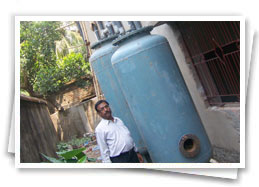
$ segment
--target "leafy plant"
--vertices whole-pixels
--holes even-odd
[[[56,54],[59,59],[61,59],[69,54],[73,52],[75,53],[79,53],[83,54],[83,55],[86,60],[87,56],[87,49],[81,36],[78,32],[73,31],[69,30],[66,30],[65,35],[67,37],[63,37],[62,40],[56,42]]]
[[[87,156],[82,152],[86,150],[86,148],[85,147],[81,147],[83,148],[75,149],[70,151],[56,152],[59,157],[59,159],[58,159],[51,157],[45,155],[41,153],[49,162],[54,163],[85,163],[87,159]]]
[[[45,97],[57,92],[61,89],[69,82],[73,80],[78,80],[78,86],[85,86],[91,82],[81,81],[81,77],[88,75],[91,75],[89,62],[86,61],[86,49],[83,41],[79,34],[73,31],[66,31],[61,28],[62,22],[46,21],[35,22],[23,21],[20,28],[20,62],[21,90],[26,90],[31,96],[40,97]],[[75,48],[78,46],[83,46],[80,48]]]
[[[96,162],[97,159],[95,158],[88,158],[88,160],[87,158],[88,162]]]
[[[78,80],[78,81],[84,76],[88,74],[89,76],[90,72],[90,67],[89,63],[84,60],[83,56],[79,53],[75,54],[76,53],[71,53],[66,56],[61,60],[57,61],[57,64],[53,66],[42,66],[40,70],[36,73],[35,82],[33,86],[34,90],[43,95],[48,95],[52,93],[54,93],[58,91],[67,83],[73,80]],[[89,83],[90,82],[82,81],[85,83]]]
[[[57,149],[59,152],[68,151],[70,149],[70,145],[69,144],[64,142],[61,142],[57,144]]]
[[[73,138],[68,142],[67,143],[71,145],[73,147],[78,147],[83,146],[84,143],[91,140],[89,137],[84,137],[82,138]]]
[[[57,29],[61,26],[62,22],[48,21],[37,22],[27,21],[22,21],[20,24],[20,49],[21,83],[23,89],[27,90],[32,96],[37,94],[33,87],[38,71],[47,66],[55,66],[56,62],[55,47],[55,41],[61,40],[65,33],[64,29]]]
[[[80,138],[72,137],[73,138],[69,141],[65,142],[59,142],[57,145],[57,150],[60,152],[64,151],[68,151],[70,147],[71,149],[71,147],[74,148],[81,147],[83,146],[85,142],[87,142],[91,140],[91,138],[87,137]]]

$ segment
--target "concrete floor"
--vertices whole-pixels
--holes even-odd
[[[217,162],[222,163],[240,163],[240,153],[235,151],[225,150],[227,149],[217,147],[213,147],[213,154],[212,158],[216,160]]]

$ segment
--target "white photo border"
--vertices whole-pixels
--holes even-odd
[[[15,138],[15,167],[18,168],[245,168],[245,109],[246,111],[245,102],[245,16],[15,16]],[[126,21],[130,20],[135,21],[240,21],[240,163],[136,163],[138,164],[130,163],[57,163],[21,163],[20,160],[20,22],[23,21],[94,21]]]

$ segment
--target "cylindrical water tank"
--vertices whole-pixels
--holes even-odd
[[[116,39],[113,43],[118,48],[111,58],[112,65],[121,88],[140,131],[146,144],[150,155],[153,162],[164,163],[197,163],[208,162],[211,156],[212,149],[209,140],[193,102],[167,40],[165,37],[157,35],[149,35],[152,28],[149,26],[129,33]]]
[[[140,153],[146,154],[146,147],[137,128],[135,121],[131,113],[127,103],[121,90],[111,65],[111,57],[114,52],[117,48],[111,44],[112,40],[116,38],[116,36],[112,36],[108,38],[101,41],[97,42],[90,47],[96,51],[91,55],[90,60],[92,67],[100,85],[102,91],[106,99],[109,103],[112,110],[113,116],[119,117],[124,123],[128,128]]]

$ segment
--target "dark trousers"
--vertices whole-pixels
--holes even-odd
[[[113,164],[114,163],[140,163],[137,155],[135,151],[133,150],[135,149],[131,149],[130,151],[123,153],[122,153],[118,156],[114,157],[110,157],[110,158]]]

